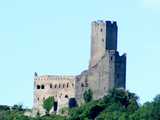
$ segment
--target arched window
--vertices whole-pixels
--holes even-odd
[[[68,98],[68,95],[65,95],[65,98]]]
[[[57,88],[57,84],[55,84],[55,88]]]
[[[45,89],[45,86],[43,85],[41,85],[41,89]]]
[[[69,87],[69,83],[67,83],[67,89]]]
[[[61,86],[61,84],[59,84],[59,89]]]
[[[45,99],[45,97],[43,97],[43,102]]]
[[[52,88],[52,84],[50,84],[50,88]]]
[[[39,102],[39,97],[37,99]]]
[[[63,84],[63,89],[65,86],[65,84]]]
[[[37,89],[40,89],[40,85],[37,85]]]

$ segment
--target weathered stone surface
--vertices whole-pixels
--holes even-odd
[[[34,104],[33,109],[34,113],[38,112],[42,114],[44,113],[44,110],[42,106],[44,99],[45,99],[50,96],[54,96],[55,100],[58,104],[57,113],[61,108],[69,106],[68,105],[69,98],[75,97],[79,104],[83,103],[84,102],[83,98],[83,94],[85,90],[90,88],[93,92],[93,99],[97,99],[101,98],[108,93],[108,91],[114,87],[123,88],[125,89],[126,79],[126,53],[121,56],[120,56],[117,50],[117,31],[118,31],[117,27],[116,22],[104,21],[93,21],[92,24],[91,45],[91,56],[90,63],[88,69],[88,70],[83,71],[80,75],[74,76],[53,76],[55,75],[38,76],[38,74],[35,74],[34,82]],[[44,85],[44,90],[43,88]]]
[[[35,79],[34,88],[34,104],[33,109],[37,112],[41,113],[41,114],[45,112],[43,108],[43,101],[50,96],[53,96],[56,102],[58,103],[57,110],[58,111],[63,107],[67,107],[68,99],[74,97],[75,97],[75,76],[58,76],[50,75],[46,75],[44,76],[35,76],[34,81]],[[44,85],[44,89],[43,87]]]

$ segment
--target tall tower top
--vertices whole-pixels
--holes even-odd
[[[91,42],[91,58],[90,65],[92,66],[96,64],[101,58],[105,53],[105,51],[110,50],[117,50],[117,34],[118,30],[117,23],[114,21],[107,21],[100,20],[96,21],[93,21],[92,23]]]

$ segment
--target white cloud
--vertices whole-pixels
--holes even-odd
[[[154,10],[160,10],[160,0],[143,0],[143,4],[145,8],[148,8]]]

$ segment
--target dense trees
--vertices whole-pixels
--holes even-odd
[[[88,103],[83,105],[78,108],[76,108],[69,112],[69,119],[72,120],[88,120],[90,119],[95,120],[93,119],[100,120],[128,120],[131,113],[132,114],[138,110],[139,106],[138,102],[138,98],[135,94],[128,91],[126,91],[122,89],[114,89],[110,91],[109,94],[102,99],[89,102]]]
[[[70,108],[66,117],[62,116],[54,115],[40,117],[34,118],[27,117],[23,115],[25,109],[22,109],[22,107],[16,105],[12,107],[4,106],[0,106],[0,120],[160,120],[160,95],[157,95],[152,102],[147,102],[142,105],[141,106],[138,102],[138,98],[135,94],[128,91],[126,91],[122,89],[114,89],[109,92],[107,96],[103,97],[102,99],[96,100],[87,101],[87,102],[80,106],[75,107],[75,106]],[[72,102],[70,103],[75,103],[71,100]]]

